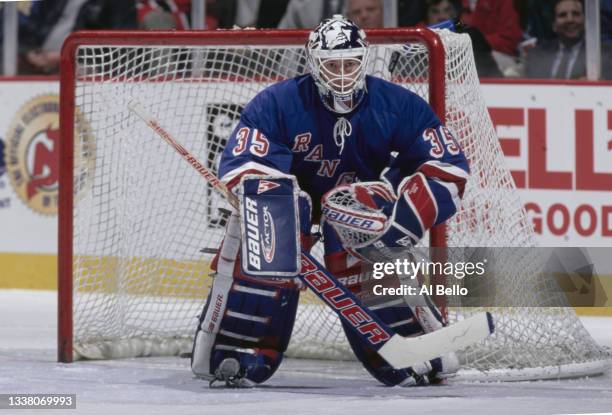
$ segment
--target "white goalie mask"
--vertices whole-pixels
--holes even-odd
[[[352,111],[361,101],[365,94],[365,78],[369,51],[364,31],[352,22],[340,15],[335,15],[331,18],[324,20],[310,34],[306,49],[308,65],[324,104],[327,108],[334,112],[343,114]]]

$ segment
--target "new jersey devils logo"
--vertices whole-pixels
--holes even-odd
[[[27,206],[42,215],[56,215],[58,206],[60,142],[59,119],[59,97],[55,95],[43,95],[30,100],[20,108],[13,118],[7,134],[5,154],[7,175],[16,193]],[[75,114],[74,162],[75,169],[74,174],[75,187],[79,188],[81,193],[92,177],[94,161],[94,143],[87,123],[77,110]]]
[[[59,158],[59,129],[53,128],[49,125],[47,129],[42,131],[32,138],[30,145],[32,149],[28,157],[32,159],[31,163],[31,179],[27,184],[27,199],[30,200],[40,191],[47,189],[56,189],[58,184],[59,170],[58,162]]]

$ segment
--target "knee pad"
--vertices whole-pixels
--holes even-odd
[[[236,377],[245,378],[254,383],[261,383],[270,378],[278,368],[289,342],[295,319],[299,296],[299,291],[293,284],[281,283],[277,284],[234,278],[227,281],[222,280],[214,283],[198,325],[194,342],[191,364],[194,375],[207,380],[214,380],[220,365],[225,359],[235,359],[240,366]]]

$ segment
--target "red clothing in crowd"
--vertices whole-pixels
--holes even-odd
[[[215,11],[211,12],[214,8],[216,0],[206,0],[206,6],[205,8],[206,12],[205,21],[205,25],[206,29],[217,29],[219,24],[218,19],[214,12]],[[191,11],[191,6],[192,0],[174,0],[175,3],[180,11],[188,15]]]
[[[470,10],[470,0],[462,0],[463,10],[461,17],[463,22],[480,30],[483,34],[493,50],[512,55],[517,55],[517,45],[522,39],[522,35],[523,31],[520,25],[519,15],[513,4],[513,0],[477,0],[475,10]]]

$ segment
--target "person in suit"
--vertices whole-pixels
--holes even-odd
[[[347,0],[346,7],[346,16],[356,24],[363,29],[379,28],[384,27],[384,13],[382,0]]]
[[[582,79],[586,79],[586,47],[584,35],[585,25],[583,0],[557,0],[554,4],[554,18],[552,28],[557,37],[555,39],[539,41],[535,47],[528,52],[526,63],[526,77],[531,78]],[[602,66],[601,79],[612,79],[612,50],[606,45],[601,46],[601,60]]]

